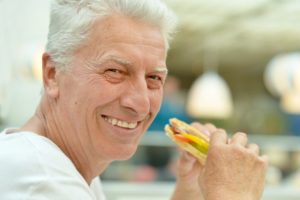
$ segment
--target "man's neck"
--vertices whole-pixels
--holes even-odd
[[[45,101],[43,103],[43,98],[41,103],[33,117],[32,117],[19,129],[22,131],[30,131],[42,136],[46,137],[56,144],[72,162],[76,168],[89,185],[90,185],[93,179],[101,174],[105,170],[109,163],[110,162],[101,162],[95,158],[91,158],[89,153],[83,147],[83,145],[80,145],[80,141],[74,137],[69,137],[67,132],[71,133],[73,127],[71,124],[63,123],[64,126],[60,125],[61,120],[55,118],[55,116],[59,116],[59,114],[56,115],[55,108],[50,108]]]

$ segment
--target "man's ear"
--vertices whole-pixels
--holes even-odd
[[[45,52],[42,57],[43,69],[43,81],[45,92],[45,93],[51,97],[56,98],[57,98],[59,94],[59,90],[57,76],[58,71],[55,66],[54,62],[52,61],[51,56],[47,53]]]

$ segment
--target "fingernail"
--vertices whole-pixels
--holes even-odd
[[[209,131],[208,130],[204,130],[203,133],[208,136],[210,136],[211,135]]]

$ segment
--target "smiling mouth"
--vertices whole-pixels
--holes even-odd
[[[123,121],[118,119],[105,116],[103,116],[104,120],[111,124],[111,125],[123,128],[132,129],[136,128],[138,124],[138,122],[131,122]]]

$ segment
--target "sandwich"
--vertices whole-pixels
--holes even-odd
[[[182,149],[188,152],[198,159],[201,164],[204,165],[205,163],[209,147],[209,137],[194,127],[180,120],[175,118],[171,118],[169,121],[169,124],[165,126],[165,131],[167,136]]]

